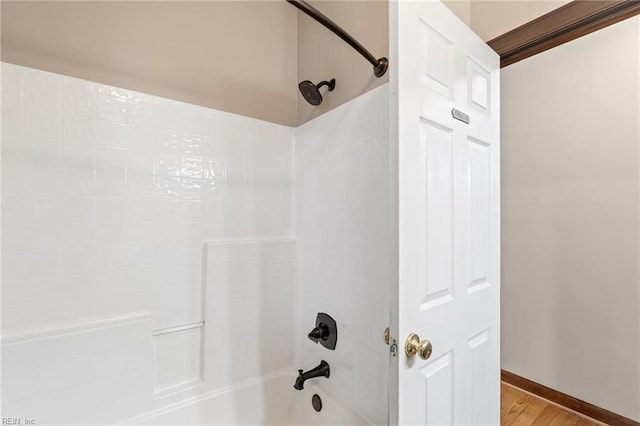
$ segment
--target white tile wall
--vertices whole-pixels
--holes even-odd
[[[107,423],[235,382],[282,368],[312,368],[323,358],[331,363],[332,375],[324,386],[376,423],[386,423],[387,349],[380,336],[388,321],[388,147],[387,86],[383,86],[295,130],[278,125],[89,82],[2,63],[2,333],[18,335],[53,327],[61,330],[80,323],[150,312],[144,333],[139,323],[107,337],[95,329],[3,344],[3,372],[13,371],[2,387],[3,413],[27,407],[42,419],[65,423]],[[156,383],[160,389],[199,374],[193,367],[201,361],[204,383],[176,395],[153,400],[151,330],[204,320],[204,359],[193,358],[199,343],[189,338],[174,346],[187,349],[174,358],[156,353]],[[320,310],[337,318],[340,336],[336,352],[329,352],[305,338]],[[300,243],[293,242],[293,210]],[[293,204],[294,134],[296,191]],[[138,336],[144,344],[132,345],[130,336]],[[77,336],[87,336],[88,342],[75,343]]]
[[[153,336],[154,370],[154,394],[158,396],[184,388],[201,384],[203,379],[203,341],[203,326]]]
[[[293,161],[292,128],[23,67],[2,63],[2,269],[2,334],[24,336],[51,328],[46,351],[33,358],[33,344],[2,345],[2,370],[13,372],[2,388],[3,415],[15,409],[44,423],[110,423],[212,388],[290,364],[291,318],[269,305],[270,322],[264,321],[267,311],[255,310],[240,321],[243,337],[229,336],[228,344],[217,338],[206,339],[211,360],[204,385],[154,401],[152,367],[155,363],[155,384],[161,389],[196,374],[196,343],[186,338],[168,345],[170,350],[151,353],[151,331],[203,320],[204,290],[203,264],[205,240],[271,239],[292,237],[292,187]],[[103,321],[136,313],[151,313],[144,332],[145,347],[136,352],[115,338],[103,341],[92,330],[85,346],[69,344],[64,329],[89,321]],[[246,300],[278,302],[291,307],[292,276],[280,275],[283,260],[266,254],[258,265],[248,264],[258,275],[249,276],[238,288],[256,287]],[[254,367],[213,368],[222,356],[219,344],[250,357],[247,348],[238,348],[250,338],[258,340],[264,331],[274,346],[255,349],[263,355]],[[222,317],[218,308],[210,319],[211,329],[219,333],[232,316]],[[143,361],[144,373],[118,367]],[[275,299],[264,298],[266,289],[274,289]],[[109,342],[111,352],[93,348]],[[37,363],[36,374],[30,371],[32,357]],[[56,359],[48,352],[66,349]],[[288,290],[279,292],[283,277]],[[179,354],[170,355],[172,344]],[[293,256],[289,247],[287,266]]]
[[[149,361],[151,357],[151,316],[139,316],[113,320],[82,324],[77,324],[73,327],[49,329],[36,335],[3,336],[2,355],[2,417],[19,418],[25,425],[25,418],[32,419],[38,424],[58,424],[69,425],[108,424],[151,409],[152,370]]]
[[[236,242],[214,242],[207,244],[206,289],[206,382],[216,388],[289,367],[293,369],[295,300],[294,295],[296,244],[293,239]]]
[[[295,233],[299,240],[298,306],[297,323],[301,328],[296,331],[296,364],[305,370],[316,366],[323,358],[331,365],[331,378],[320,383],[334,395],[346,402],[375,424],[387,424],[387,397],[388,347],[382,341],[383,331],[389,320],[389,208],[389,167],[388,86],[384,85],[337,108],[296,129],[295,138]],[[314,327],[316,312],[327,312],[338,322],[338,340],[336,350],[332,352],[308,340],[305,335]]]
[[[163,328],[201,320],[201,260],[205,239],[276,238],[291,236],[292,128],[19,66],[2,63],[2,249],[4,253],[2,321],[3,332],[23,331],[41,326],[147,311],[153,312],[154,328]]]

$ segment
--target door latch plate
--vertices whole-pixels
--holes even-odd
[[[383,338],[386,345],[389,345],[389,351],[391,356],[393,357],[397,357],[398,348],[396,339],[391,336],[390,333],[390,328],[386,327],[383,334]]]

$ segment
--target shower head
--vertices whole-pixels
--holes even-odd
[[[331,79],[330,81],[323,81],[316,85],[308,80],[303,81],[299,83],[299,89],[304,99],[312,105],[317,106],[321,104],[323,100],[323,98],[319,90],[323,86],[328,86],[328,91],[334,90],[335,86],[335,79]]]

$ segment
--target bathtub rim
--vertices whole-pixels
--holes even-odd
[[[232,384],[195,395],[176,402],[170,403],[165,406],[144,413],[115,424],[116,426],[135,425],[158,416],[195,404],[214,397],[222,395],[244,388],[259,384],[264,381],[271,380],[291,373],[290,368],[269,373]]]
[[[202,402],[206,400],[268,381],[288,376],[293,380],[296,376],[294,367],[289,367],[245,380],[193,396],[141,414],[122,421],[115,423],[115,426],[123,426],[136,425],[162,415]],[[343,408],[352,412],[359,416],[369,425],[375,425],[370,418],[345,401],[337,398],[333,398],[328,390],[324,389],[320,384],[310,384],[309,390],[314,389],[323,392],[335,403]]]

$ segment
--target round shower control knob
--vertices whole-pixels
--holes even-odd
[[[418,335],[414,333],[410,333],[407,338],[405,344],[405,353],[409,359],[417,354],[421,359],[426,360],[431,356],[432,350],[432,346],[430,341],[426,340],[421,341]]]

